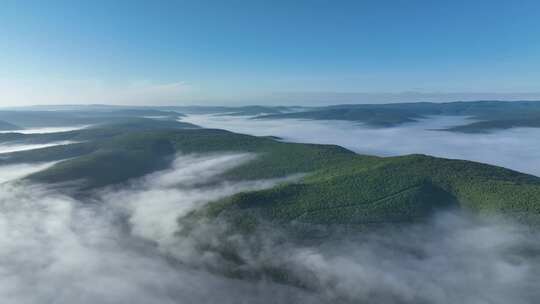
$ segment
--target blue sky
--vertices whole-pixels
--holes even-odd
[[[484,0],[454,1],[386,0],[360,1],[255,1],[17,1],[5,0],[0,3],[0,105],[80,103],[155,104],[244,104],[248,103],[291,104],[428,100],[438,101],[492,98],[503,99],[540,99],[540,1],[525,0],[513,1]]]

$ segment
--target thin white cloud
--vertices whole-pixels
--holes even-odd
[[[64,132],[78,130],[88,127],[88,125],[81,125],[80,126],[76,126],[54,127],[32,128],[18,130],[12,131],[14,130],[7,130],[0,131],[0,134],[5,133],[11,133],[32,134],[54,133],[60,132]]]
[[[9,153],[13,152],[24,151],[49,147],[61,145],[64,145],[76,143],[77,142],[71,141],[61,141],[57,142],[53,142],[45,144],[18,144],[0,143],[0,154],[5,153]]]

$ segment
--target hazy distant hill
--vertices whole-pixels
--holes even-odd
[[[323,120],[345,120],[363,123],[372,127],[391,127],[412,122],[431,116],[465,116],[471,118],[471,123],[465,125],[448,128],[447,131],[474,133],[488,132],[499,129],[506,129],[516,127],[540,127],[540,101],[474,101],[472,102],[449,102],[443,103],[427,102],[380,104],[352,104],[317,107],[295,106],[261,106],[257,105],[243,106],[158,106],[154,107],[132,106],[86,105],[50,106],[42,106],[19,108],[15,111],[0,111],[0,120],[25,128],[93,124],[131,117],[158,117],[170,119],[175,119],[187,114],[202,114],[248,116],[253,116],[257,119],[285,119],[289,118]]]
[[[451,127],[446,130],[452,131],[468,133],[475,133],[490,132],[488,131],[507,129],[521,127],[540,128],[540,112],[533,112],[527,113],[510,113],[504,117],[494,119],[475,122],[466,125]]]
[[[86,111],[78,110],[48,111],[0,111],[0,120],[5,122],[11,124],[25,128],[31,128],[67,126],[99,124],[125,120],[129,118],[152,117],[160,117],[166,119],[178,119],[182,114],[175,112],[150,109],[123,109],[121,110],[98,110]]]
[[[0,121],[0,131],[7,130],[19,130],[22,129],[18,126],[11,123],[6,122],[4,121]]]
[[[158,107],[159,109],[166,110],[172,110],[187,114],[220,114],[239,115],[250,116],[268,114],[275,114],[286,113],[296,111],[302,107],[298,107],[272,106],[266,106],[252,105],[250,106],[239,106],[235,107],[231,106],[180,106],[162,107]]]
[[[510,102],[496,101],[478,101],[471,102],[427,103],[429,102],[409,103],[381,104],[349,105],[340,105],[317,108],[295,113],[284,113],[261,116],[260,119],[277,119],[290,118],[328,120],[345,120],[359,122],[375,127],[386,127],[395,126],[430,116],[436,115],[453,116],[467,116],[476,121],[471,124],[448,129],[452,131],[473,132],[483,132],[495,129],[517,127],[540,127],[540,101],[514,101]]]

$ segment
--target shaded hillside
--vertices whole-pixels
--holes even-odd
[[[240,180],[279,177],[291,174],[314,171],[328,165],[342,162],[354,157],[354,153],[337,146],[293,144],[282,143],[269,138],[257,137],[232,133],[224,130],[199,129],[134,132],[94,142],[57,147],[46,148],[34,151],[12,153],[9,157],[18,162],[36,157],[40,161],[60,159],[81,152],[81,156],[60,163],[47,170],[31,175],[30,179],[41,182],[66,182],[74,180],[85,180],[83,188],[88,189],[125,181],[131,178],[138,177],[164,167],[172,160],[172,156],[176,153],[248,152],[260,154],[256,160],[226,173],[227,178]],[[43,159],[43,155],[51,155],[48,159]]]

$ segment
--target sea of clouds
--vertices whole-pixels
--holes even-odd
[[[439,130],[450,127],[473,122],[466,117],[452,116],[435,116],[420,120],[416,122],[388,128],[375,128],[352,122],[344,121],[332,121],[285,119],[254,119],[250,117],[219,115],[189,115],[181,119],[183,121],[210,128],[221,128],[236,132],[261,136],[277,136],[287,141],[310,143],[333,144],[342,146],[362,154],[385,156],[393,156],[417,153],[426,154],[440,157],[470,160],[501,166],[522,172],[540,176],[540,128],[516,128],[497,131],[485,134],[471,134],[443,131]]]
[[[71,303],[385,303],[518,303],[535,303],[540,297],[540,241],[538,235],[519,225],[495,220],[483,220],[457,213],[440,214],[427,223],[347,237],[336,237],[310,244],[300,244],[290,239],[276,227],[259,230],[250,235],[228,234],[227,223],[220,221],[203,221],[188,234],[178,234],[181,224],[177,219],[211,202],[238,192],[263,189],[298,178],[237,182],[222,180],[221,174],[256,157],[251,154],[210,154],[206,155],[179,155],[169,169],[150,174],[124,185],[100,190],[91,198],[77,199],[47,187],[18,180],[25,175],[43,169],[53,164],[0,167],[0,271],[0,297],[3,303]],[[295,283],[289,286],[265,276],[263,270],[269,268],[286,270]],[[224,275],[229,267],[238,267],[249,273],[263,273],[250,281]],[[242,262],[238,266],[211,248],[224,247],[234,251]]]

